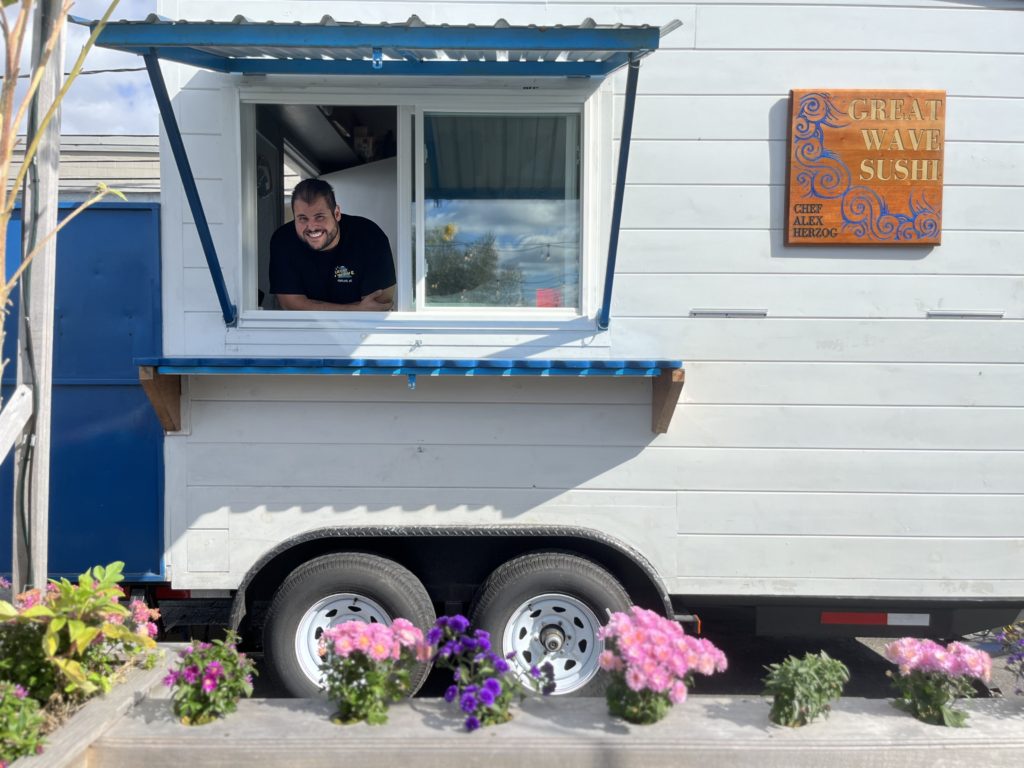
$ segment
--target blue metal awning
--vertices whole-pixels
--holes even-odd
[[[652,432],[666,433],[684,383],[683,363],[678,360],[596,360],[486,359],[371,358],[255,358],[233,357],[153,357],[136,359],[140,374],[140,382],[164,428],[169,431],[181,430],[181,376],[206,375],[258,375],[405,376],[411,389],[415,389],[417,376],[506,377],[646,378],[652,380]]]
[[[628,63],[630,57],[642,57],[658,48],[660,37],[679,26],[677,21],[663,28],[652,26],[599,25],[589,18],[579,25],[513,26],[502,20],[491,26],[469,25],[428,25],[414,15],[404,22],[373,24],[337,21],[326,15],[318,24],[255,22],[239,15],[229,22],[171,20],[151,14],[145,21],[108,22],[97,40],[97,46],[144,55],[153,54],[158,58],[222,72],[248,74],[341,74],[506,76],[604,76]],[[98,22],[72,17],[74,22],[92,27]]]
[[[428,25],[414,15],[404,23],[365,24],[358,22],[339,22],[326,15],[318,24],[254,22],[240,16],[229,22],[171,20],[151,14],[143,21],[108,22],[97,35],[96,46],[140,54],[144,59],[226,325],[237,323],[237,308],[231,303],[195,181],[159,65],[161,59],[226,73],[312,75],[420,75],[485,77],[603,77],[624,66],[629,67],[602,304],[596,321],[600,330],[608,328],[616,258],[640,59],[658,49],[661,37],[680,27],[678,19],[664,26],[599,25],[590,18],[575,26],[513,26],[501,19],[492,26],[464,25]],[[73,22],[93,28],[100,22],[71,17]]]

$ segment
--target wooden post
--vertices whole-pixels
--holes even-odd
[[[49,484],[54,308],[56,264],[56,241],[54,237],[34,258],[22,281],[21,292],[21,312],[28,314],[28,329],[19,323],[20,335],[17,382],[32,387],[34,404],[33,430],[16,450],[15,475],[13,586],[16,592],[27,586],[44,586],[47,578]],[[60,125],[59,112],[44,130],[32,167],[26,177],[23,199],[23,254],[27,254],[57,225]],[[27,145],[39,131],[40,124],[56,98],[63,81],[65,34],[61,31],[29,112]],[[37,69],[46,40],[55,24],[66,26],[59,0],[40,0],[36,12],[32,43],[32,69]],[[26,487],[27,497],[18,490]]]

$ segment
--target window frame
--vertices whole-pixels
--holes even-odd
[[[596,328],[608,239],[607,217],[600,214],[609,208],[612,159],[612,92],[608,81],[592,82],[576,78],[556,81],[516,81],[436,86],[426,83],[396,87],[386,83],[379,88],[360,86],[302,87],[266,83],[238,85],[241,197],[238,329],[345,328],[403,329],[423,326],[461,328],[528,329],[555,324],[560,330]],[[396,107],[397,115],[397,189],[398,233],[395,245],[397,306],[413,307],[411,226],[416,223],[418,257],[423,258],[424,205],[417,206],[417,223],[412,221],[411,200],[413,162],[422,162],[424,113],[509,114],[578,113],[580,122],[580,305],[568,308],[502,307],[423,307],[386,312],[307,312],[260,309],[254,303],[258,278],[254,149],[256,104],[324,104]],[[415,175],[415,200],[424,200],[424,173]],[[418,146],[413,147],[409,128],[414,120]],[[417,274],[423,279],[423,265],[417,265]]]

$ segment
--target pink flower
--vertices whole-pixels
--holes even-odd
[[[28,694],[27,690],[19,684],[15,684],[13,688],[13,692],[16,698],[20,700],[24,700]]]
[[[604,650],[599,656],[599,664],[600,668],[609,671],[618,671],[622,669],[624,663],[611,650]]]
[[[684,702],[687,697],[687,689],[685,684],[681,680],[677,680],[672,686],[669,692],[669,699],[674,704],[678,704]]]
[[[625,676],[625,680],[627,685],[631,690],[639,692],[646,687],[647,682],[640,670],[634,667],[630,667],[626,669]]]
[[[212,676],[204,676],[202,683],[202,690],[207,693],[213,692],[217,688],[218,684],[217,678]]]
[[[402,618],[398,618],[394,620],[391,628],[399,644],[404,647],[414,647],[419,643],[423,641],[423,634],[421,630],[413,625],[410,621]]]

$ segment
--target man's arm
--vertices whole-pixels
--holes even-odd
[[[285,310],[329,311],[388,311],[392,309],[394,301],[395,284],[387,288],[374,291],[361,299],[361,301],[347,304],[342,304],[310,299],[302,294],[277,294],[277,299],[281,308]]]

